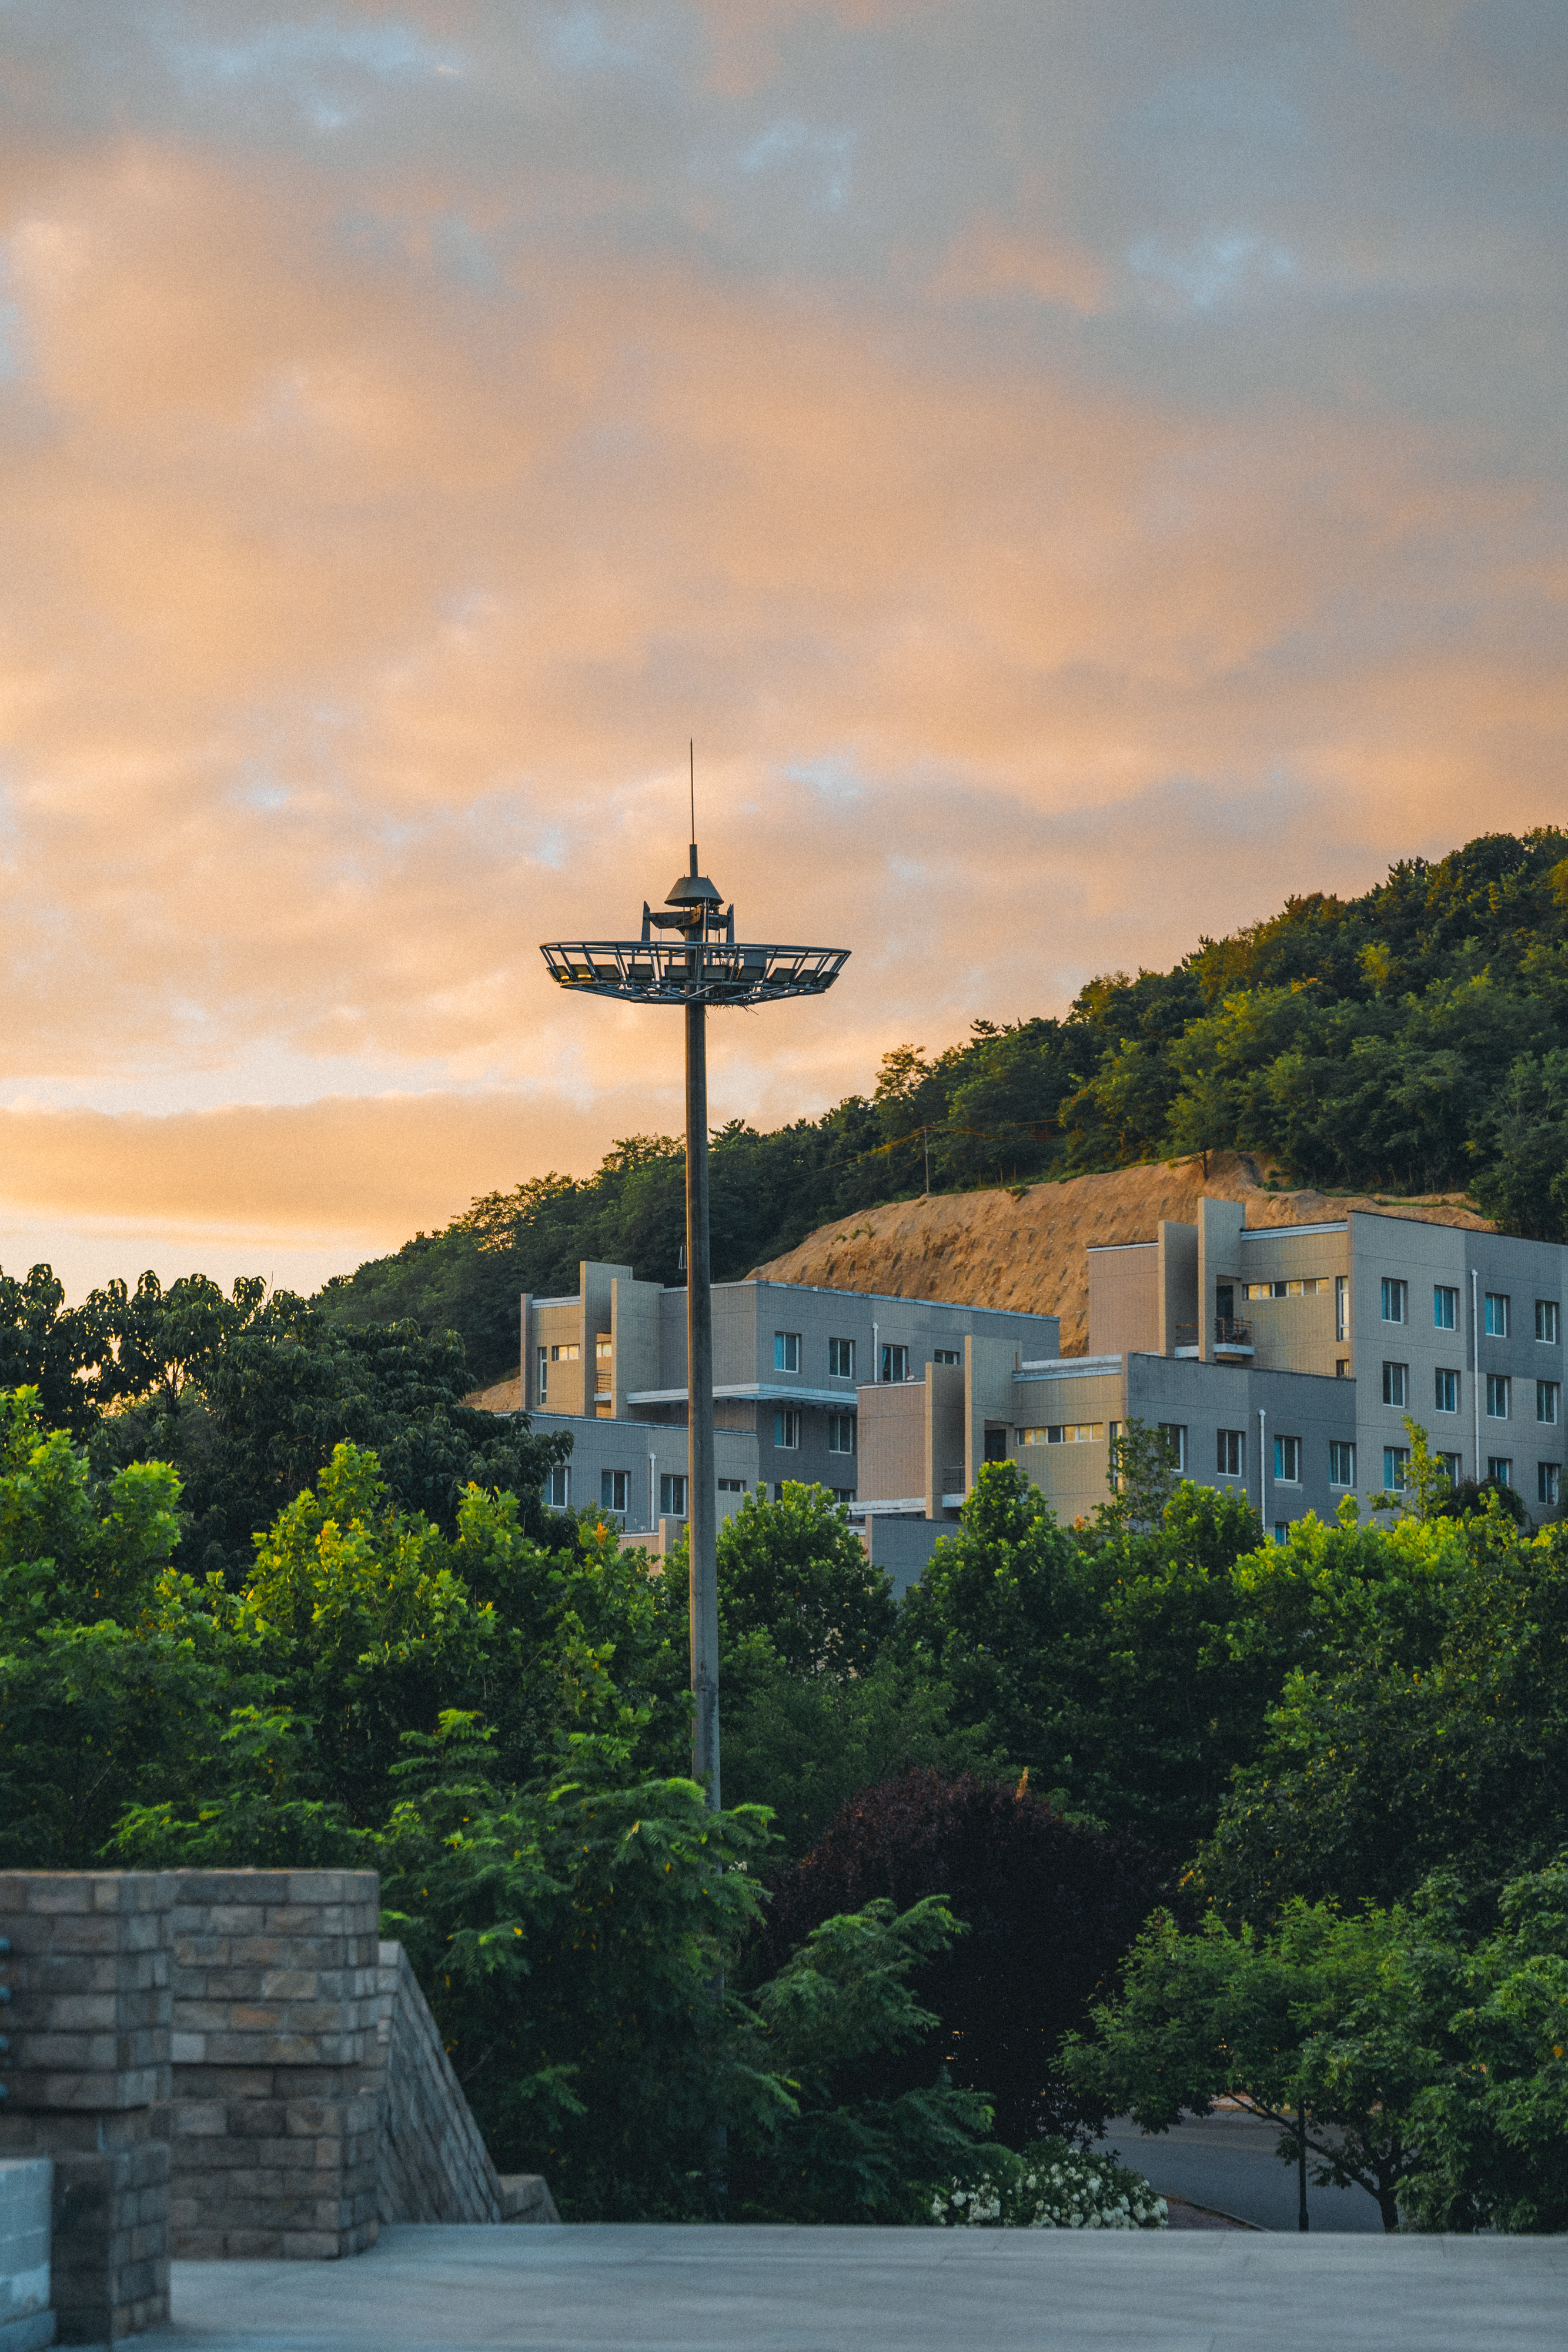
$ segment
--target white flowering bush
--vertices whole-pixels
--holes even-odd
[[[984,2167],[967,2179],[936,2189],[931,2200],[930,2219],[937,2226],[997,2228],[1151,2230],[1167,2227],[1167,2207],[1144,2177],[1105,2157],[1086,2155],[1058,2139],[1037,2142],[1024,2157],[1002,2148],[988,2152]]]

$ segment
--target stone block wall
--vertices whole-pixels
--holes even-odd
[[[470,2110],[421,1987],[402,1945],[390,1941],[380,1946],[381,2037],[384,2054],[386,2094],[378,2175],[378,2212],[382,2223],[556,2222],[559,2219],[542,2177],[531,2175],[498,2176]]]
[[[5,1967],[12,1995],[5,2017],[13,2060],[0,2116],[0,2157],[52,2158],[52,2292],[59,2341],[98,2344],[168,2318],[169,2111],[171,2000],[166,1929],[174,1885],[169,1873],[0,1873],[0,1926],[11,1947]]]
[[[0,2158],[52,2158],[53,2303],[62,2343],[107,2343],[168,2318],[169,2256],[325,2259],[359,2252],[375,2242],[380,2221],[557,2221],[542,2179],[498,2179],[402,1948],[380,1945],[376,1874],[328,1871],[160,1873],[0,1873],[0,1931],[12,1947],[0,1967],[13,1995],[5,2017],[14,2056],[0,2112]],[[0,2352],[32,2352],[6,2341],[0,2310]]]
[[[374,1873],[331,1871],[178,1872],[171,1916],[172,2016],[172,2252],[177,2258],[332,2258],[363,2251],[377,2235],[376,2177],[385,2055],[380,2035],[379,1883]]]

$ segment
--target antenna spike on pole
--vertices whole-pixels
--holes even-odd
[[[689,739],[690,848],[691,860],[690,872],[694,877],[698,873],[695,836],[695,739]]]

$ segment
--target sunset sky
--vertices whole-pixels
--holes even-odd
[[[611,6],[449,0],[388,7],[0,0],[0,1265],[50,1259],[75,1292],[112,1274],[258,1271],[305,1288],[528,1174],[592,1166],[614,1135],[679,1125],[679,1021],[553,995],[537,942],[625,929],[685,862],[687,736],[695,736],[702,858],[751,935],[850,946],[847,975],[822,1003],[715,1017],[712,1112],[772,1123],[867,1087],[888,1045],[954,1041],[972,1020],[1060,1011],[1094,971],[1159,963],[1310,888],[1364,889],[1398,856],[1566,820],[1568,10],[1560,0],[727,0]]]

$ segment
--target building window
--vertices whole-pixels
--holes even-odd
[[[1444,1413],[1457,1413],[1459,1409],[1459,1375],[1457,1370],[1438,1368],[1435,1374],[1435,1410]]]
[[[1343,1441],[1331,1441],[1329,1447],[1330,1467],[1330,1483],[1333,1487],[1353,1488],[1355,1482],[1355,1451],[1354,1443]]]
[[[1160,1436],[1164,1442],[1167,1459],[1177,1471],[1185,1473],[1187,1465],[1187,1430],[1186,1425],[1166,1423],[1160,1423],[1158,1427]]]
[[[612,1337],[601,1335],[596,1339],[595,1349],[596,1360],[602,1361],[612,1360],[613,1355],[613,1342]]]
[[[833,1378],[854,1379],[854,1341],[850,1339],[831,1338],[829,1341],[829,1375]]]
[[[573,1362],[580,1360],[580,1348],[577,1343],[552,1345],[550,1352],[552,1361]]]
[[[773,1493],[773,1499],[776,1504],[783,1502],[786,1481],[779,1481],[774,1483]]]
[[[1511,1457],[1488,1457],[1488,1478],[1500,1486],[1511,1488],[1513,1485],[1513,1465]]]
[[[1508,1338],[1510,1328],[1510,1297],[1508,1294],[1485,1294],[1484,1307],[1484,1329],[1487,1337]]]
[[[1074,1424],[1055,1424],[1034,1428],[1021,1428],[1017,1431],[1017,1442],[1019,1446],[1097,1442],[1103,1436],[1103,1423],[1092,1423]]]
[[[741,1479],[720,1477],[716,1481],[716,1490],[721,1493],[745,1494],[747,1490],[747,1482]]]
[[[1434,1328],[1443,1330],[1457,1329],[1458,1289],[1450,1286],[1434,1286]]]
[[[1290,1521],[1276,1521],[1274,1525],[1274,1541],[1277,1547],[1282,1547],[1288,1544],[1290,1537]]]
[[[546,1406],[548,1398],[548,1372],[549,1356],[547,1348],[542,1345],[538,1348],[538,1369],[537,1402],[541,1409]]]
[[[1243,1431],[1220,1429],[1217,1433],[1217,1473],[1221,1475],[1242,1477],[1245,1473],[1245,1434]]]
[[[774,1443],[777,1447],[789,1450],[798,1449],[800,1444],[801,1414],[798,1410],[776,1409],[774,1415]]]
[[[605,1469],[601,1474],[601,1500],[602,1508],[622,1516],[627,1512],[630,1474],[623,1470]]]
[[[1556,1507],[1560,1503],[1561,1466],[1555,1463],[1541,1462],[1538,1465],[1538,1502],[1549,1507]]]
[[[1438,1455],[1437,1459],[1447,1474],[1450,1488],[1457,1489],[1460,1484],[1463,1476],[1462,1458],[1458,1454],[1443,1453]]]
[[[909,1350],[906,1346],[883,1343],[881,1349],[880,1380],[883,1383],[895,1384],[906,1381],[909,1376]]]
[[[1350,1377],[1350,1360],[1342,1358],[1335,1360],[1335,1377],[1344,1379]]]
[[[988,1463],[1006,1461],[1008,1453],[1007,1443],[1007,1433],[1005,1427],[986,1426],[983,1434],[983,1460]]]
[[[800,1368],[800,1334],[797,1332],[775,1332],[774,1370],[798,1374]]]
[[[852,1488],[841,1488],[834,1487],[831,1491],[834,1503],[841,1506],[852,1505],[856,1499],[856,1490]]]
[[[1554,1381],[1537,1381],[1535,1384],[1536,1393],[1536,1419],[1539,1423],[1557,1425],[1560,1416],[1560,1384]]]
[[[1327,1278],[1305,1278],[1291,1280],[1277,1280],[1247,1284],[1243,1286],[1245,1297],[1250,1302],[1316,1295],[1328,1289]]]
[[[1535,1337],[1538,1341],[1557,1345],[1560,1336],[1560,1318],[1559,1302],[1553,1299],[1537,1299],[1534,1303]]]
[[[556,1465],[549,1473],[548,1496],[549,1506],[554,1508],[563,1510],[570,1507],[570,1465]]]
[[[1382,1320],[1388,1323],[1403,1324],[1406,1321],[1407,1286],[1405,1280],[1383,1276],[1381,1286]]]
[[[1507,1375],[1488,1374],[1487,1379],[1486,1411],[1489,1417],[1505,1419],[1511,1417],[1511,1380]]]
[[[1335,1312],[1335,1339],[1342,1342],[1347,1339],[1349,1305],[1347,1278],[1342,1275],[1334,1278]]]
[[[1274,1442],[1274,1479],[1280,1483],[1300,1484],[1301,1479],[1301,1442],[1298,1436],[1276,1435]]]
[[[687,1479],[685,1475],[675,1474],[660,1474],[660,1511],[662,1516],[682,1517],[687,1517]]]
[[[956,1367],[961,1364],[962,1359],[960,1350],[950,1349],[934,1349],[932,1360],[936,1364]]]
[[[1385,1446],[1384,1450],[1384,1488],[1385,1492],[1401,1492],[1406,1488],[1411,1451],[1407,1447]]]
[[[852,1455],[855,1453],[856,1418],[852,1414],[829,1414],[828,1419],[828,1449],[831,1454]]]
[[[1405,1408],[1408,1402],[1408,1366],[1403,1363],[1385,1361],[1383,1368],[1383,1401],[1385,1405],[1399,1408]]]

